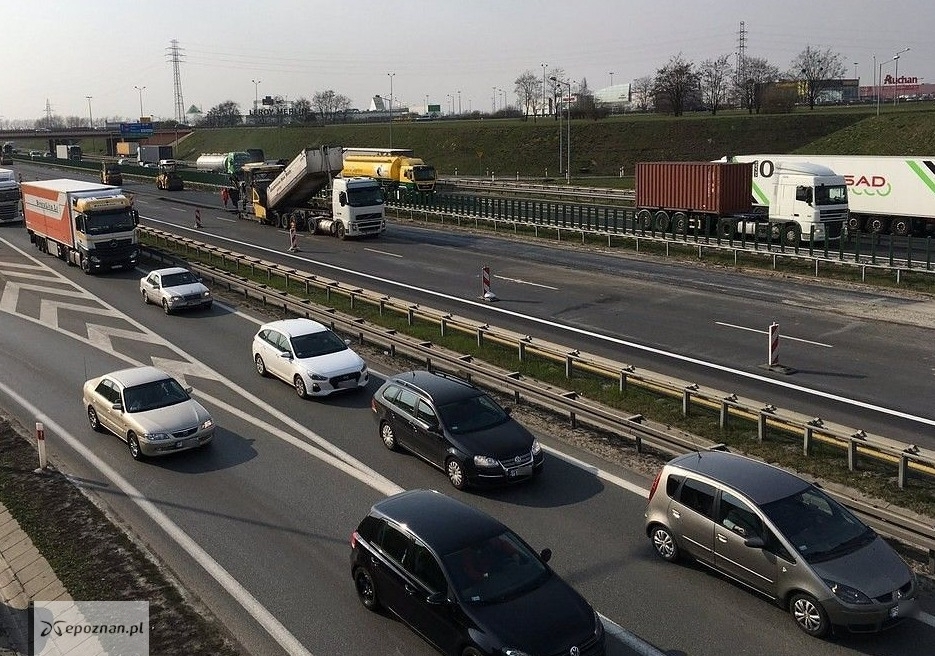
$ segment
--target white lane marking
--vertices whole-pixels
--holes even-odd
[[[403,258],[403,256],[399,254],[392,253],[376,249],[370,248],[364,248],[365,251],[367,251],[383,255],[399,258]]]
[[[498,279],[504,280],[516,283],[521,284],[553,290],[557,291],[559,288],[543,284],[531,282],[520,279],[512,278],[498,275],[494,275],[493,278]]]
[[[378,276],[320,261],[302,257],[301,259],[320,267],[393,286],[411,290],[430,296],[482,309],[487,312],[497,313],[576,334],[694,365],[719,371],[758,382],[864,409],[930,426],[935,426],[935,419],[923,417],[800,385],[684,355],[602,334],[596,332],[517,312],[485,302],[476,301]],[[217,235],[211,235],[216,239],[279,255],[287,255],[276,250]],[[185,230],[185,226],[143,217],[147,220]]]
[[[312,656],[310,652],[248,591],[222,566],[216,561],[194,540],[120,474],[63,427],[45,415],[35,406],[4,383],[0,383],[0,389],[43,423],[57,438],[61,439],[106,477],[118,489],[144,512],[156,525],[160,527],[250,614],[276,641],[287,653],[298,656]]]
[[[234,223],[238,222],[238,220],[222,216],[213,216],[212,219],[214,219],[222,221]]]
[[[638,496],[648,497],[649,491],[648,489],[633,483],[593,465],[572,456],[566,454],[554,448],[543,445],[542,448],[550,454],[563,460],[583,470],[592,474],[598,478],[604,480]]]
[[[190,211],[186,208],[184,208],[172,207],[173,210],[179,212],[187,212]]]
[[[919,611],[914,617],[920,621],[932,627],[935,627],[935,616],[932,615],[923,611]]]
[[[614,622],[602,614],[598,613],[606,632],[619,640],[639,656],[665,656],[665,654],[655,647]]]
[[[769,331],[753,328],[718,321],[714,321],[715,325],[751,332],[767,335]],[[834,348],[833,345],[823,343],[800,338],[791,337],[786,335],[780,334],[780,339],[782,340],[795,341],[822,347],[829,348]]]

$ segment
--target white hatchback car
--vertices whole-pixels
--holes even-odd
[[[252,355],[257,372],[262,376],[272,375],[292,385],[299,397],[316,396],[326,396],[338,391],[364,388],[369,382],[369,374],[367,366],[363,359],[348,346],[349,341],[343,340],[326,326],[310,319],[299,318],[275,321],[262,325],[252,341]]]
[[[144,303],[155,303],[161,305],[167,315],[177,310],[195,307],[207,309],[212,306],[212,298],[210,290],[190,271],[180,266],[154,270],[140,280],[140,291]]]

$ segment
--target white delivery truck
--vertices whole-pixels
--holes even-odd
[[[64,179],[23,182],[23,213],[29,239],[41,252],[50,253],[88,273],[118,269],[134,269],[139,256],[138,213],[132,206],[132,199],[119,188],[92,182]]]
[[[911,234],[935,234],[935,157],[840,155],[790,155],[756,154],[733,157],[734,161],[754,162],[757,170],[769,171],[786,161],[808,162],[828,167],[844,178],[848,186],[849,218],[847,224],[848,230],[904,236]]]

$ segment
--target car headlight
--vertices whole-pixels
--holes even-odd
[[[542,449],[540,444],[537,439],[536,441],[535,438],[532,445],[531,451],[534,456],[540,454]]]
[[[833,593],[842,601],[851,604],[871,604],[872,602],[870,598],[859,590],[843,584],[830,580],[824,580]]]
[[[499,467],[500,464],[499,461],[491,457],[482,455],[475,455],[473,459],[475,466],[488,468],[495,467]]]
[[[168,300],[172,303],[175,303],[181,300],[181,297],[176,295],[170,295]]]
[[[363,375],[367,374],[368,369],[366,364],[367,363],[363,364],[360,370],[360,374]]]
[[[308,371],[307,374],[311,380],[316,381],[324,381],[328,380],[328,377],[322,375],[314,372]]]
[[[213,419],[209,418],[208,419],[204,421],[201,425],[201,429],[203,430],[212,428],[214,425]]]
[[[212,295],[211,294],[209,290],[205,290],[202,294],[202,297],[204,298],[208,298]]]
[[[143,434],[144,439],[148,441],[159,441],[168,440],[172,438],[171,434],[164,432],[156,432],[152,433],[147,433]]]

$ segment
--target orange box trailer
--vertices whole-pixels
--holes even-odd
[[[752,207],[751,187],[753,170],[751,165],[719,162],[640,162],[636,168],[636,208],[677,211],[723,216],[750,212]]]
[[[23,182],[22,189],[24,222],[31,242],[41,251],[52,254],[72,264],[78,265],[86,272],[118,268],[131,269],[135,267],[139,253],[137,230],[138,214],[132,206],[132,199],[119,188],[92,182],[64,179]]]

